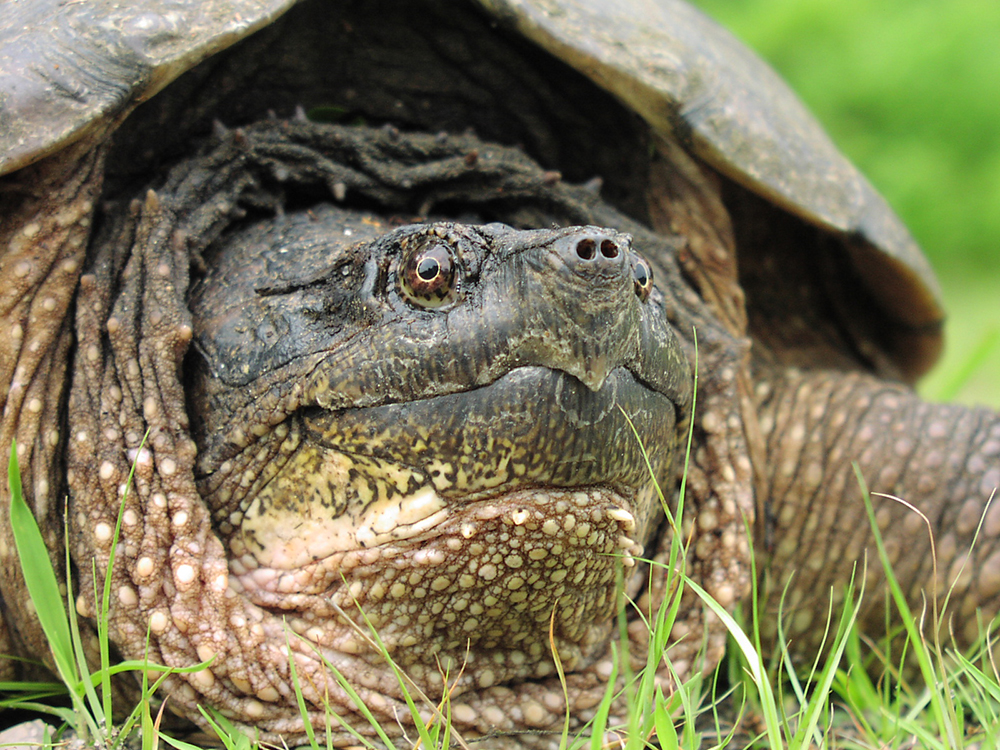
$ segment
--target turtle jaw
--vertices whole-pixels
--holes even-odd
[[[616,582],[633,568],[655,522],[657,493],[642,451],[644,446],[658,479],[668,474],[675,438],[674,405],[664,396],[648,389],[623,368],[614,369],[598,392],[561,371],[528,366],[516,369],[487,387],[405,404],[302,414],[289,432],[298,447],[276,476],[256,495],[228,540],[232,573],[251,601],[275,611],[296,612],[305,635],[322,647],[362,656],[373,663],[379,658],[336,613],[362,611],[390,650],[405,647],[398,657],[409,666],[428,669],[441,657],[464,659],[465,650],[493,666],[467,667],[471,684],[545,675],[552,665],[547,639],[549,619],[554,615],[559,653],[566,665],[581,665],[603,647],[620,602]]]
[[[279,467],[253,495],[245,497],[227,532],[236,558],[249,556],[247,566],[293,571],[335,554],[368,549],[420,535],[471,503],[517,491],[601,487],[632,502],[642,489],[667,476],[675,442],[675,407],[667,397],[643,386],[625,368],[614,369],[598,392],[562,371],[539,367],[521,367],[483,388],[409,402],[334,411],[312,409],[301,412],[284,425],[285,440]],[[212,492],[234,494],[239,477],[232,477]],[[651,509],[634,508],[642,537]],[[282,589],[316,592],[316,587],[287,584]]]

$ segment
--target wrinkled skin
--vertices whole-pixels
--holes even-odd
[[[958,578],[949,609],[960,643],[974,640],[977,614],[993,617],[1000,592],[1000,510],[986,513],[980,545],[966,557],[987,497],[999,480],[1000,426],[993,412],[920,403],[887,353],[907,338],[879,314],[878,292],[859,284],[844,247],[729,181],[684,151],[684,140],[654,134],[604,92],[468,12],[406,17],[355,9],[325,30],[305,9],[304,14],[186,78],[127,121],[111,143],[103,131],[5,179],[0,197],[4,321],[0,366],[7,375],[1,438],[17,438],[27,493],[56,561],[61,556],[62,498],[69,496],[70,544],[85,591],[92,562],[106,568],[119,508],[123,526],[112,578],[111,636],[121,657],[149,659],[180,667],[213,658],[210,669],[169,679],[173,709],[198,722],[197,704],[208,704],[273,741],[300,742],[305,735],[291,686],[289,650],[316,727],[328,702],[369,733],[316,651],[344,673],[391,733],[412,737],[397,679],[376,654],[355,603],[367,614],[415,684],[436,702],[446,673],[458,732],[493,737],[497,747],[555,745],[565,711],[577,727],[591,717],[609,676],[615,614],[624,609],[629,652],[644,662],[648,617],[668,594],[662,564],[674,539],[625,416],[632,418],[670,507],[675,509],[683,435],[694,420],[682,532],[685,572],[731,609],[750,588],[748,523],[760,567],[775,581],[764,629],[773,631],[777,597],[790,576],[789,631],[804,649],[820,630],[812,626],[872,544],[850,461],[857,461],[872,490],[903,496],[928,516],[938,539],[936,580],[921,520],[894,502],[876,498],[876,517],[904,587],[915,604]],[[404,122],[413,133],[343,128],[324,131],[302,122],[269,122],[216,136],[206,155],[178,162],[217,114],[244,124],[296,103],[326,104],[333,99],[371,122]],[[687,591],[668,654],[680,676],[711,667],[721,655],[725,633]],[[1,553],[6,650],[44,656],[46,651],[5,532]],[[429,248],[453,260],[458,285],[420,289],[410,257]],[[872,634],[883,628],[882,597],[871,595],[860,619]],[[553,675],[552,642],[568,669],[568,705]],[[561,182],[555,168],[573,182],[603,176],[602,198]],[[421,135],[471,125],[485,137]],[[655,286],[645,297],[639,257],[650,265]],[[81,595],[76,608],[92,618],[95,603]],[[869,555],[869,590],[883,578]],[[134,464],[136,480],[123,505],[124,481]],[[619,569],[633,606],[616,594]],[[352,65],[346,49],[379,65]],[[700,375],[693,411],[688,376]],[[662,662],[657,677],[666,688],[673,678]],[[476,38],[476,57],[458,41]]]
[[[464,731],[488,736],[555,725],[566,710],[585,722],[605,690],[618,612],[628,610],[627,648],[638,667],[646,658],[649,619],[664,600],[671,543],[657,484],[671,497],[679,478],[679,442],[691,408],[691,344],[676,331],[698,329],[706,359],[731,357],[732,343],[697,300],[670,254],[673,240],[656,236],[582,189],[561,185],[517,151],[476,140],[276,121],[226,135],[208,155],[179,164],[144,203],[109,204],[81,290],[76,331],[80,350],[69,405],[71,442],[68,469],[76,554],[106,561],[126,476],[135,462],[135,482],[124,502],[112,618],[122,656],[142,657],[149,627],[151,660],[172,665],[213,658],[212,668],[170,683],[178,700],[224,706],[234,719],[276,737],[302,732],[288,669],[287,647],[318,722],[325,700],[350,717],[356,710],[322,660],[355,679],[381,722],[412,732],[399,682],[367,632],[372,626],[416,690],[438,695],[446,674]],[[546,224],[599,219],[631,231],[590,226],[537,230],[437,221],[394,228],[383,216],[311,202],[319,179],[312,164],[350,162],[359,152],[406,197],[466,195],[486,216]],[[689,570],[721,599],[746,587],[747,542],[740,513],[719,513],[713,535],[679,555]],[[725,633],[687,591],[675,631],[672,666],[683,674],[720,655]],[[568,675],[568,704],[555,674],[554,647]],[[372,192],[362,175],[339,192]],[[455,173],[453,154],[478,156]],[[658,678],[666,687],[674,679],[663,663]],[[80,610],[93,615],[95,605],[82,596]],[[726,449],[708,439],[701,453]]]

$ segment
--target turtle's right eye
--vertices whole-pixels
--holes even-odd
[[[648,298],[652,289],[653,283],[653,277],[652,270],[647,261],[640,256],[634,254],[632,268],[635,291],[641,302],[645,302]]]
[[[438,308],[453,303],[458,299],[457,284],[458,278],[456,261],[452,250],[446,243],[436,240],[419,246],[413,249],[401,266],[399,277],[400,292],[408,302],[422,308]]]

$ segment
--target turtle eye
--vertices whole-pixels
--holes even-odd
[[[653,277],[652,270],[648,263],[642,257],[635,255],[632,266],[635,291],[641,302],[645,302],[648,298],[652,289],[653,283]]]
[[[452,303],[457,299],[456,288],[456,263],[451,248],[444,243],[436,242],[417,247],[404,262],[400,276],[400,286],[402,294],[410,303],[423,308],[437,308]]]

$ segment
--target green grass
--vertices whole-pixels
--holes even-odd
[[[3,701],[3,707],[39,712],[59,721],[60,725],[46,742],[60,740],[68,728],[85,743],[110,750],[124,747],[134,728],[142,726],[142,750],[155,750],[158,734],[159,715],[154,719],[151,713],[151,699],[162,681],[171,673],[196,671],[207,667],[207,663],[183,669],[168,668],[145,661],[128,661],[111,664],[108,633],[111,575],[121,521],[120,514],[113,538],[111,558],[103,582],[93,569],[94,599],[98,602],[97,635],[101,661],[99,669],[92,671],[84,653],[85,645],[73,601],[71,566],[68,547],[65,551],[66,594],[61,591],[56,572],[35,519],[23,498],[16,443],[12,442],[8,470],[8,483],[10,495],[10,522],[27,589],[50,648],[51,660],[61,684],[14,684],[2,686],[14,696]],[[124,720],[112,721],[111,682],[116,674],[137,670],[142,676],[141,699]],[[39,701],[39,691],[46,693],[45,697],[66,696],[70,707]],[[152,669],[162,673],[152,685],[148,684],[147,676]],[[123,508],[132,477],[130,473],[122,501]]]

